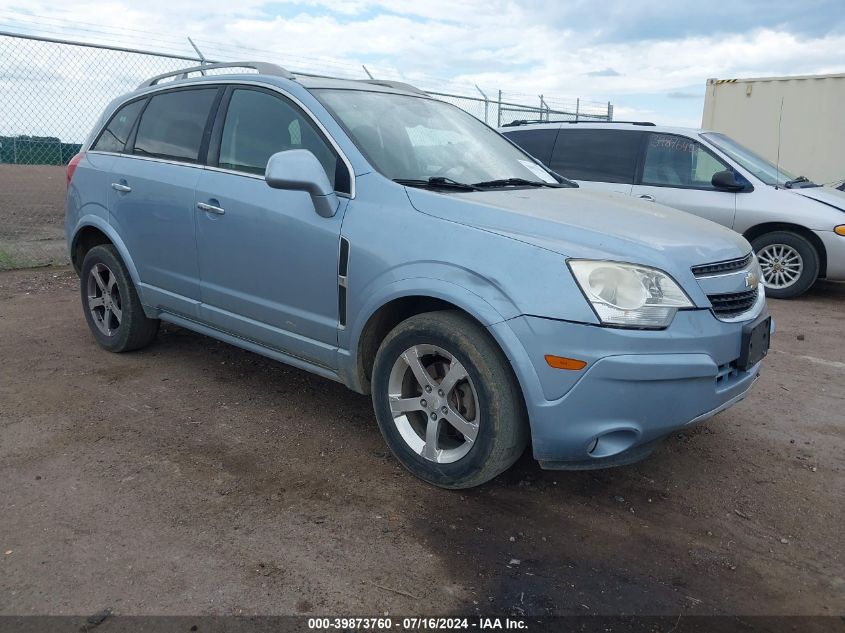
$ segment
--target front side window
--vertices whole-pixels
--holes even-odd
[[[294,149],[305,149],[311,151],[324,167],[330,181],[338,191],[346,188],[337,186],[338,155],[324,139],[309,119],[296,107],[283,98],[261,91],[246,89],[237,89],[232,94],[228,107],[223,128],[218,166],[223,168],[263,175],[269,158],[276,152]]]
[[[409,181],[426,181],[431,178],[444,178],[468,184],[515,178],[535,182],[557,183],[550,174],[527,155],[471,115],[450,104],[425,97],[357,90],[319,89],[313,92],[349,134],[350,138],[378,171],[390,179]]]
[[[561,128],[553,151],[550,166],[552,170],[568,178],[576,180],[616,183],[633,184],[642,140],[642,132],[625,130],[578,128],[574,125],[567,124]]]
[[[686,137],[668,134],[651,134],[645,153],[642,178],[642,184],[649,185],[713,189],[711,181],[715,173],[729,169],[727,165],[710,153],[699,143]]]
[[[126,142],[137,117],[145,102],[143,98],[125,105],[117,111],[92,147],[92,150],[98,151],[115,152],[123,152]]]
[[[218,89],[214,88],[183,90],[164,93],[153,96],[141,117],[133,150],[135,154],[188,162],[197,162],[208,117]]]

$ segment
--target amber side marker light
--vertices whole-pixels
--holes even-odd
[[[587,362],[580,360],[552,355],[545,355],[545,360],[550,367],[558,369],[571,370],[580,370],[587,366]]]
[[[836,234],[841,236],[845,236],[845,225],[840,225],[838,226],[837,226],[833,229]]]

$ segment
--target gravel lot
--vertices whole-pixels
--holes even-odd
[[[770,303],[779,328],[762,377],[750,398],[717,418],[675,436],[646,462],[622,469],[575,473],[541,471],[528,456],[500,478],[472,492],[446,492],[426,485],[406,473],[388,453],[375,424],[368,399],[331,382],[171,326],[164,327],[156,344],[141,352],[115,356],[97,348],[84,323],[74,272],[64,267],[0,273],[0,614],[91,614],[109,607],[119,614],[422,614],[490,612],[521,614],[845,614],[845,569],[842,546],[845,451],[845,315],[845,285],[822,283],[800,301]]]

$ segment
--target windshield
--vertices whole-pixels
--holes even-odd
[[[453,105],[428,98],[388,93],[347,90],[324,89],[313,91],[317,97],[343,126],[357,146],[379,172],[392,180],[427,181],[432,178],[471,184],[504,179],[519,179],[535,182],[558,183],[547,171],[501,136],[472,116]]]
[[[701,135],[764,183],[770,185],[784,186],[787,181],[795,180],[795,176],[782,168],[778,168],[772,163],[743,146],[731,138],[721,133],[705,133]]]

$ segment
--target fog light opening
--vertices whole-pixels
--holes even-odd
[[[635,444],[639,436],[638,430],[630,429],[618,429],[603,434],[594,439],[588,447],[588,454],[597,458],[613,456],[623,452]]]

